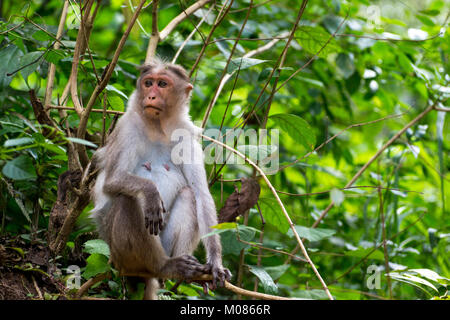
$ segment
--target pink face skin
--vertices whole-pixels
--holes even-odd
[[[179,101],[178,96],[181,94],[186,94],[185,99],[193,87],[192,85],[163,70],[159,72],[144,74],[140,81],[141,101],[144,111],[144,113],[152,118],[159,118],[164,114],[169,114]],[[179,86],[185,86],[184,90],[179,90]]]

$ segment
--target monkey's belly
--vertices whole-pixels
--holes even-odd
[[[169,210],[172,206],[174,201],[181,189],[187,185],[185,178],[180,168],[169,161],[165,162],[155,162],[145,161],[137,169],[136,174],[141,177],[151,180],[156,186],[160,194],[166,209]]]

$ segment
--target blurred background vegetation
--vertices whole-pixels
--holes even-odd
[[[306,1],[306,7],[280,66],[280,58],[290,33],[294,29],[301,2],[294,0],[227,0],[210,2],[180,23],[157,47],[157,55],[171,60],[191,33],[195,31],[175,61],[191,71],[194,87],[190,114],[196,124],[200,125],[222,79],[229,77],[211,111],[206,128],[280,129],[279,150],[280,171],[268,176],[302,238],[312,260],[336,299],[446,299],[450,282],[449,250],[450,246],[449,123],[447,118],[450,74],[449,0],[398,1],[334,0]],[[85,140],[67,139],[68,135],[44,134],[47,128],[38,121],[30,102],[30,89],[43,101],[51,63],[56,69],[51,105],[62,105],[60,100],[71,73],[74,49],[82,15],[79,1],[70,0],[60,48],[53,48],[64,1],[56,0],[0,2],[0,234],[0,298],[35,298],[54,299],[71,296],[72,291],[64,287],[71,274],[67,269],[71,264],[81,267],[82,282],[109,270],[112,275],[89,290],[90,297],[123,298],[123,281],[107,263],[109,251],[97,237],[89,213],[91,203],[80,215],[63,251],[56,256],[49,254],[46,234],[51,210],[57,200],[58,177],[68,170],[68,142],[85,144],[89,157],[102,142],[103,113],[91,113]],[[221,229],[225,265],[234,274],[231,282],[244,288],[286,297],[326,299],[326,295],[307,262],[283,254],[293,252],[297,243],[289,226],[267,185],[260,178],[261,194],[258,203],[230,229]],[[80,62],[78,72],[78,95],[83,106],[89,99],[99,78],[107,67],[139,1],[133,0],[102,0],[95,18],[87,50]],[[148,0],[129,36],[110,80],[94,107],[124,112],[138,75],[136,67],[144,62],[152,27],[152,6]],[[253,167],[246,165],[206,166],[217,208],[222,208],[228,196],[241,186],[237,179],[254,176]],[[174,283],[168,280],[161,298],[218,299],[236,298],[235,293],[222,289],[205,294],[197,284],[181,284],[175,293],[170,290]],[[158,13],[159,31],[195,1],[161,1]],[[343,189],[364,165],[397,133],[429,106],[434,106],[385,149],[349,188]],[[76,130],[80,120],[76,112],[69,110],[64,118],[57,109],[49,109],[49,115],[64,132]],[[272,47],[248,58],[241,58],[246,54],[276,40]],[[310,228],[333,200],[334,205],[315,228]],[[23,289],[14,281],[15,277],[28,280],[30,290]],[[106,131],[114,122],[114,115],[108,113],[105,123]],[[209,42],[197,65],[196,61],[212,30]],[[215,18],[228,10],[219,25]],[[196,254],[201,261],[204,255],[200,247]],[[272,250],[260,249],[255,243]],[[70,98],[66,106],[74,106]]]

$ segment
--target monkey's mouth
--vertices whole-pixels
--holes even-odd
[[[148,108],[150,108],[160,111],[162,111],[162,109],[158,107],[150,105],[148,105],[144,107],[144,110]]]

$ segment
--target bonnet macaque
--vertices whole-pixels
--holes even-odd
[[[95,206],[93,210],[100,236],[110,245],[112,263],[121,274],[134,276],[142,274],[152,275],[146,281],[145,299],[156,299],[157,278],[190,280],[207,273],[212,275],[212,288],[231,278],[230,272],[222,266],[221,245],[218,235],[208,236],[202,241],[206,251],[206,264],[201,264],[192,255],[202,236],[210,232],[210,227],[217,224],[216,208],[208,187],[200,143],[196,139],[200,129],[193,125],[188,114],[190,94],[193,87],[185,70],[180,66],[156,60],[142,67],[136,90],[129,99],[127,110],[108,139],[106,145],[96,152],[95,157],[99,172],[93,192]],[[179,149],[184,160],[180,162]],[[179,131],[190,134],[177,135]]]

